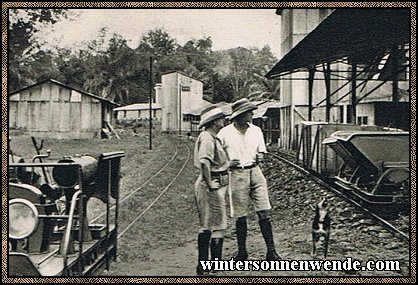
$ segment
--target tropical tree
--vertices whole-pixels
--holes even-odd
[[[279,99],[280,86],[279,81],[273,80],[268,80],[265,75],[277,61],[276,57],[272,54],[269,46],[264,46],[261,50],[257,50],[254,54],[254,61],[255,67],[253,75],[252,75],[254,80],[250,86],[247,98],[255,100],[272,99]]]
[[[269,48],[265,47],[260,50],[256,48],[247,49],[241,47],[224,51],[212,52],[212,38],[190,39],[182,46],[164,30],[160,29],[151,30],[141,38],[138,47],[134,49],[129,47],[125,38],[115,33],[110,34],[106,28],[101,29],[97,36],[87,43],[86,47],[77,51],[57,47],[54,52],[42,49],[40,43],[35,36],[42,23],[52,25],[61,17],[66,15],[66,10],[55,9],[11,11],[12,20],[9,28],[11,32],[10,77],[14,89],[42,79],[53,78],[73,86],[124,105],[137,102],[145,102],[149,101],[150,77],[150,63],[153,67],[152,84],[161,82],[161,73],[173,71],[181,71],[203,82],[204,94],[211,96],[214,102],[225,101],[230,102],[238,98],[246,97],[254,99],[274,98],[278,88],[277,83],[265,80],[264,75],[276,61]]]
[[[167,32],[161,29],[157,28],[157,29],[149,31],[147,35],[143,36],[138,46],[137,51],[146,53],[153,56],[156,61],[160,61],[164,57],[170,55],[174,53],[178,47],[176,40],[170,37]]]
[[[9,9],[9,40],[8,44],[9,52],[9,81],[11,90],[15,90],[29,84],[37,82],[39,73],[45,73],[40,70],[41,65],[38,65],[33,71],[34,63],[41,61],[51,61],[51,54],[41,50],[41,44],[36,36],[37,32],[46,26],[55,24],[60,18],[67,17],[68,13],[68,9]],[[45,65],[45,69],[49,69],[50,65]],[[45,71],[47,74],[49,71]]]

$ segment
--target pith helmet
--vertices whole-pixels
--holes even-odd
[[[201,120],[199,126],[200,129],[208,123],[225,116],[225,115],[222,110],[214,105],[212,105],[203,110],[201,114]]]
[[[243,98],[233,103],[232,108],[232,114],[230,115],[230,119],[232,119],[243,113],[257,109],[258,107],[252,103],[246,98]]]

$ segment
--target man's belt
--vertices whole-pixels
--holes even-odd
[[[228,172],[226,169],[225,171],[211,172],[211,178],[214,179],[218,179],[219,181],[220,187],[223,187],[229,184],[229,179]]]
[[[227,175],[228,173],[228,172],[226,169],[225,171],[211,172],[211,176],[220,176]]]
[[[232,167],[231,165],[230,169],[232,170],[237,169],[250,169],[255,167],[256,166],[258,165],[255,163],[252,164],[243,166],[234,166]]]

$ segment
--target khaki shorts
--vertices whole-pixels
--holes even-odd
[[[233,169],[230,173],[230,185],[232,193],[232,216],[236,218],[239,217],[247,216],[248,214],[250,204],[252,204],[256,212],[263,210],[271,210],[271,205],[269,199],[267,186],[267,182],[259,166],[248,169]]]
[[[195,196],[199,215],[200,227],[204,229],[219,230],[225,230],[227,227],[227,219],[226,202],[225,198],[227,189],[227,186],[223,186],[215,191],[209,192],[207,185],[204,181],[201,175],[200,175],[195,184]],[[228,176],[223,177],[227,180]]]

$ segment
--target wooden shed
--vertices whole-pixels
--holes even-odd
[[[113,124],[113,110],[118,104],[90,93],[79,90],[52,79],[48,79],[13,92],[9,94],[9,131],[17,130],[33,136],[45,138],[70,139],[87,139],[96,137],[100,137],[102,129],[106,129]]]

